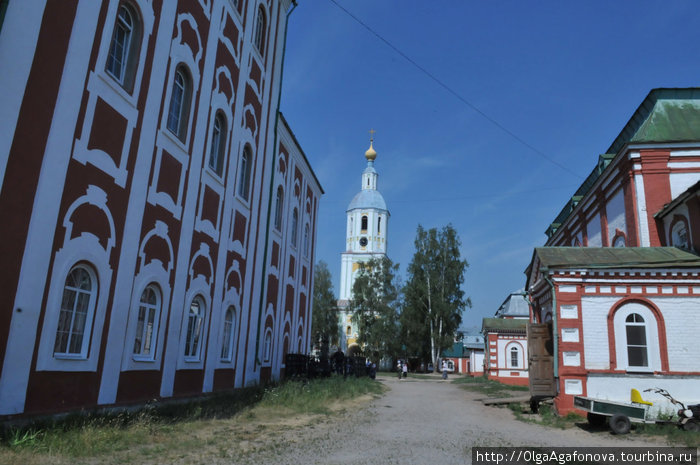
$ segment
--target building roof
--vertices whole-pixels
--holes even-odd
[[[464,356],[463,343],[461,342],[454,342],[451,348],[447,349],[442,352],[441,357],[446,358],[458,358]]]
[[[598,162],[593,170],[569,200],[545,232],[548,238],[552,238],[558,229],[568,218],[574,210],[626,145],[630,144],[651,143],[666,143],[700,141],[700,88],[658,88],[650,91],[647,96],[634,113],[628,122],[607,150],[605,154],[599,155]]]
[[[539,247],[534,250],[533,259],[538,258],[542,267],[553,268],[694,268],[700,267],[700,257],[692,253],[673,247],[622,247],[618,248],[608,247]]]
[[[347,209],[349,211],[356,209],[365,209],[369,208],[387,211],[386,203],[383,197],[377,190],[369,189],[359,191],[352,200]]]
[[[700,192],[700,181],[691,186],[685,191],[679,195],[669,203],[665,205],[660,211],[654,214],[654,218],[660,219],[666,216],[672,211],[680,204],[686,201],[687,199]]]
[[[463,345],[465,349],[484,349],[484,339],[483,335],[479,334],[469,334],[464,336],[463,341]]]
[[[483,318],[482,327],[482,332],[490,331],[503,332],[510,332],[525,333],[526,331],[528,320],[526,319],[514,319],[492,318]]]
[[[529,317],[529,305],[525,297],[524,289],[520,289],[510,294],[501,305],[494,316],[501,318],[508,317]]]

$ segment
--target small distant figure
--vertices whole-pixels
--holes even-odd
[[[398,377],[400,381],[402,378],[402,372],[403,374],[402,366],[402,362],[400,359],[397,364],[397,367]]]
[[[407,378],[408,371],[408,367],[407,363],[404,363],[402,367],[403,377],[403,378]]]
[[[443,380],[447,380],[448,376],[447,369],[447,363],[443,358],[441,367],[442,371],[442,378]]]
[[[372,361],[370,368],[369,376],[373,381],[376,377],[376,364],[373,362]]]

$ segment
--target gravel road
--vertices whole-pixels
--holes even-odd
[[[392,377],[381,380],[389,388],[384,396],[371,402],[368,407],[314,427],[307,427],[295,433],[294,439],[282,438],[275,448],[256,452],[246,458],[245,463],[310,464],[334,465],[339,464],[463,465],[471,463],[471,448],[478,446],[564,446],[576,447],[595,446],[666,446],[660,437],[656,443],[646,438],[634,438],[630,436],[615,436],[606,431],[593,432],[578,428],[563,430],[517,421],[509,409],[484,406],[479,400],[483,394],[461,389],[458,385],[436,379],[416,379],[400,380]]]

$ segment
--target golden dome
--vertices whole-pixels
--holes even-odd
[[[376,159],[377,153],[373,148],[372,142],[371,141],[369,149],[365,152],[365,156],[368,161],[373,161]]]

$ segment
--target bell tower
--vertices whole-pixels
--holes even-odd
[[[361,262],[366,262],[373,258],[381,259],[386,256],[387,250],[388,226],[390,214],[383,197],[377,189],[378,174],[374,166],[377,154],[373,146],[373,137],[375,130],[370,130],[370,147],[365,153],[367,165],[362,174],[361,181],[361,189],[353,198],[346,211],[346,237],[345,250],[341,256],[341,275],[338,307],[339,305],[342,332],[341,345],[343,350],[347,350],[355,343],[357,336],[356,326],[351,320],[351,316],[346,310],[352,295],[352,290]]]

